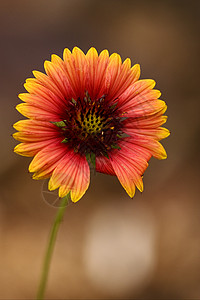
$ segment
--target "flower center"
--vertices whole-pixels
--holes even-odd
[[[117,104],[112,105],[106,101],[106,97],[104,96],[96,100],[92,100],[86,91],[84,99],[79,98],[76,100],[72,99],[69,103],[65,113],[65,120],[58,122],[54,122],[55,125],[59,127],[64,137],[62,143],[66,143],[77,152],[84,155],[90,154],[94,154],[96,156],[104,155],[104,156],[108,157],[108,152],[114,148],[120,149],[118,145],[118,141],[122,136],[122,123],[121,125],[122,116],[120,116],[117,108]]]
[[[85,136],[87,135],[91,135],[91,134],[95,135],[103,129],[103,124],[100,116],[98,116],[94,113],[90,113],[90,108],[84,116],[81,112],[77,115],[77,117],[76,122],[79,128],[81,129]]]

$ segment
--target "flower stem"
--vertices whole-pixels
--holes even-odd
[[[59,226],[63,218],[64,213],[69,200],[69,192],[66,196],[61,199],[60,207],[59,208],[56,215],[55,220],[52,227],[50,234],[48,245],[45,256],[42,272],[42,274],[41,278],[37,295],[37,300],[41,300],[44,299],[44,295],[47,282],[50,265],[53,252]]]

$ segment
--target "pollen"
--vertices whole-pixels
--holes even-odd
[[[78,123],[80,123],[82,131],[84,132],[88,135],[95,135],[100,132],[101,132],[103,128],[103,124],[101,119],[99,115],[97,118],[96,114],[88,111],[84,116],[83,113],[80,113],[77,118]]]

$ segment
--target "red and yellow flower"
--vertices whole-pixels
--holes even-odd
[[[168,156],[159,141],[169,135],[169,131],[160,126],[166,122],[167,117],[163,115],[167,107],[164,101],[158,99],[161,95],[160,91],[153,89],[156,81],[150,80],[139,80],[141,67],[137,64],[131,67],[131,62],[128,58],[122,63],[120,55],[115,53],[110,56],[107,50],[102,51],[99,56],[95,48],[90,48],[86,55],[76,46],[71,53],[68,49],[64,50],[63,59],[53,54],[50,61],[45,61],[44,66],[46,74],[37,71],[33,72],[35,78],[28,78],[24,86],[28,93],[23,93],[18,96],[24,102],[16,106],[17,110],[28,119],[15,122],[14,127],[18,132],[14,133],[14,138],[21,142],[13,150],[20,155],[34,157],[29,167],[29,171],[34,173],[32,178],[37,179],[49,178],[49,190],[59,189],[59,196],[63,197],[70,192],[72,201],[76,202],[82,197],[88,188],[90,180],[90,165],[93,165],[98,172],[117,176],[120,182],[130,197],[134,196],[136,186],[142,192],[143,186],[142,176],[148,165],[149,159],[153,156],[159,159],[164,159]]]

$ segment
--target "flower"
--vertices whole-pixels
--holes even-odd
[[[76,46],[72,51],[65,49],[63,55],[63,60],[56,55],[52,55],[51,61],[45,61],[44,66],[46,74],[37,71],[33,71],[34,78],[27,79],[24,86],[28,93],[23,93],[18,96],[24,103],[17,105],[16,109],[28,119],[15,122],[14,127],[18,132],[14,133],[14,138],[21,142],[13,150],[20,155],[34,157],[29,167],[29,172],[34,172],[33,179],[39,179],[50,178],[48,188],[52,190],[59,188],[59,196],[63,197],[70,192],[72,201],[76,202],[82,197],[88,188],[90,180],[90,166],[93,165],[98,172],[117,176],[120,182],[130,197],[134,196],[136,186],[142,192],[143,186],[142,176],[148,165],[149,159],[153,156],[159,159],[164,159],[168,156],[159,141],[169,135],[169,131],[160,126],[166,122],[167,117],[163,115],[167,107],[164,101],[158,99],[161,94],[159,90],[154,90],[155,80],[139,80],[140,74],[140,66],[136,63],[132,68],[129,57],[122,63],[120,55],[115,53],[111,55],[105,50],[98,54],[95,48],[90,48],[86,55]]]

